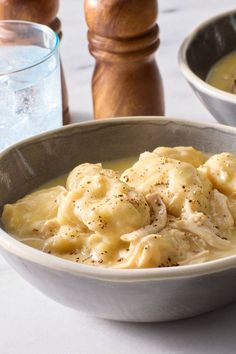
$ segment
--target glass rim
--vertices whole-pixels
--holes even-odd
[[[0,76],[9,75],[17,73],[28,70],[41,64],[46,61],[55,53],[58,48],[59,44],[59,37],[57,33],[52,29],[49,26],[42,24],[34,22],[21,20],[0,20],[0,27],[4,24],[19,24],[28,25],[29,27],[38,29],[45,33],[47,32],[48,33],[53,35],[55,41],[53,47],[49,49],[50,51],[49,53],[43,56],[38,60],[29,65],[25,66],[22,66],[22,68],[5,71],[4,72],[0,71]]]

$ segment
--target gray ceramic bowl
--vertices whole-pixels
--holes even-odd
[[[184,41],[179,50],[179,61],[180,67],[185,77],[196,94],[213,116],[220,122],[224,124],[236,126],[236,95],[215,88],[205,82],[208,73],[211,68],[216,62],[229,53],[236,50],[236,10],[235,10],[212,18],[198,26]]]
[[[74,263],[39,251],[21,243],[0,229],[0,248],[3,255],[16,271],[37,288],[50,297],[63,304],[84,312],[100,317],[117,320],[142,322],[174,320],[200,314],[236,300],[236,255],[203,264],[164,268],[123,270],[98,268]],[[1,210],[5,203],[12,202],[28,193],[41,184],[71,169],[77,164],[87,161],[93,162],[137,155],[143,151],[153,149],[158,146],[192,145],[206,152],[232,151],[236,154],[236,129],[218,125],[207,125],[157,118],[136,118],[114,119],[68,126],[21,142],[0,154],[0,204]]]

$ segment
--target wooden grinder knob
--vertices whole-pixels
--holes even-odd
[[[62,37],[61,26],[60,20],[56,17],[59,7],[59,0],[0,0],[0,20],[22,20],[34,22],[44,24],[50,27],[57,32],[60,38]],[[63,123],[65,124],[69,123],[70,118],[69,113],[68,102],[68,98],[64,74],[62,66],[61,67],[62,96],[63,106]]]
[[[96,119],[109,117],[151,115],[164,115],[164,107],[163,90],[161,77],[156,63],[154,54],[159,45],[159,29],[156,23],[158,9],[157,0],[85,0],[85,11],[86,19],[89,29],[88,34],[89,46],[89,50],[96,60],[96,64],[93,76],[92,87],[93,93],[94,115]]]

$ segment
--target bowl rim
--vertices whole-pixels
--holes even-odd
[[[210,24],[222,18],[227,17],[231,15],[236,15],[236,10],[234,9],[214,16],[204,21],[195,27],[190,33],[183,41],[178,51],[178,58],[179,66],[186,79],[194,86],[200,91],[204,92],[204,93],[220,100],[226,101],[235,104],[236,102],[236,95],[222,90],[214,87],[203,80],[190,69],[187,59],[186,54],[189,47],[191,43],[198,33]],[[236,47],[235,50],[236,52]]]
[[[70,273],[78,276],[102,280],[105,281],[120,282],[155,281],[171,279],[176,279],[190,277],[196,277],[224,271],[236,267],[236,255],[229,256],[203,263],[162,268],[126,269],[102,268],[78,263],[48,254],[20,242],[1,228],[0,229],[0,246],[5,252],[15,256],[23,261],[27,261],[52,270]],[[126,123],[153,122],[159,125],[175,124],[179,126],[183,126],[194,127],[202,129],[211,128],[223,132],[236,135],[236,128],[216,123],[202,123],[174,118],[156,116],[144,116],[140,117],[129,117],[113,118],[96,121],[88,121],[80,123],[76,123],[49,131],[21,141],[0,152],[0,159],[13,150],[19,147],[27,145],[35,141],[42,141],[51,136],[53,136],[69,130],[77,129],[81,126],[93,126]]]

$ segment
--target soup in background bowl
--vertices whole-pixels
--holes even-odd
[[[234,10],[229,12],[223,13],[213,17],[205,21],[196,27],[186,38],[183,42],[179,50],[179,64],[183,74],[197,96],[209,112],[221,123],[236,126],[236,120],[235,116],[236,108],[236,102],[234,90],[234,86],[232,92],[226,92],[224,82],[221,80],[220,86],[218,80],[209,82],[209,73],[219,61],[228,55],[236,50],[236,11]],[[226,68],[226,76],[228,70]]]

